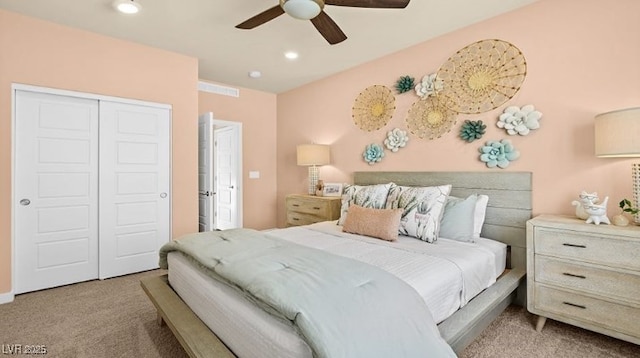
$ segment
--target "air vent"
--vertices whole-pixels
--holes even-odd
[[[228,96],[233,97],[239,97],[239,89],[235,88],[218,85],[206,82],[200,81],[198,83],[198,90],[201,91],[211,93]]]

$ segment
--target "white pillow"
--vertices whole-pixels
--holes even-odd
[[[431,243],[436,242],[440,228],[440,222],[446,201],[449,193],[451,189],[451,185],[446,185],[430,187],[421,187],[399,186],[395,185],[389,191],[389,197],[387,198],[386,209],[392,209],[403,208],[403,213],[399,229],[400,234],[415,237],[421,240]]]
[[[477,200],[476,205],[476,209],[474,213],[474,239],[480,238],[481,231],[485,220],[486,214],[486,210],[488,203],[489,197],[486,195],[479,194]]]

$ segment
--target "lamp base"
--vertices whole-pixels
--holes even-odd
[[[310,195],[315,195],[316,190],[316,186],[318,182],[319,178],[319,170],[317,166],[313,165],[308,167],[309,182],[308,193]]]

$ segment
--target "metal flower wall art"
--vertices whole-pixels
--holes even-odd
[[[506,130],[509,135],[519,135],[524,136],[529,134],[531,130],[539,129],[540,125],[539,121],[542,117],[542,112],[536,111],[533,105],[526,105],[521,108],[516,106],[508,106],[498,118],[497,126]]]
[[[414,86],[414,78],[410,76],[406,75],[408,76],[403,76],[398,79],[395,86],[396,90],[399,94],[407,92],[411,90]]]
[[[465,120],[465,121],[461,127],[460,134],[460,138],[464,140],[469,143],[481,138],[485,133],[486,126],[482,120],[473,121],[469,120]]]
[[[416,94],[423,99],[436,94],[443,89],[444,85],[443,81],[437,77],[437,73],[431,73],[433,74],[426,75],[422,78],[421,82],[416,85],[415,88]]]
[[[516,150],[508,139],[504,139],[499,141],[487,141],[485,146],[480,148],[480,160],[486,163],[486,167],[493,168],[498,167],[503,169],[508,167],[511,161],[514,161],[518,159],[520,155],[519,151]]]
[[[399,128],[395,128],[387,133],[387,138],[383,141],[386,148],[393,152],[397,152],[401,148],[405,147],[409,139],[408,135],[407,135],[406,131],[400,130]]]
[[[384,149],[381,145],[376,143],[373,143],[366,146],[365,150],[363,153],[363,157],[366,162],[370,165],[374,165],[376,163],[381,161],[384,156]]]

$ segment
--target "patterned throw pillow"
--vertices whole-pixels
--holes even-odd
[[[386,184],[368,185],[364,186],[345,184],[342,197],[341,210],[341,214],[337,225],[344,225],[350,205],[354,204],[362,207],[369,208],[384,209],[390,189],[390,188],[396,184],[390,183]]]
[[[448,196],[451,190],[451,185],[441,185],[443,186],[426,187],[394,186],[389,192],[386,204],[386,209],[392,209],[401,208],[404,210],[400,224],[399,233],[403,235],[415,237],[421,240],[431,243],[436,242],[439,232],[440,226],[440,222]]]

